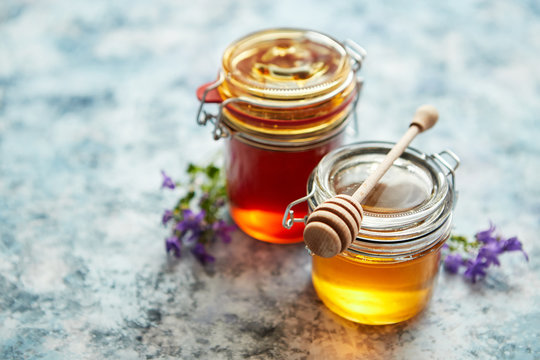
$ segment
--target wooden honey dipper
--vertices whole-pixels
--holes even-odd
[[[431,128],[438,121],[438,111],[432,105],[422,105],[416,111],[409,128],[399,141],[392,148],[375,170],[357,189],[352,195],[340,194],[320,204],[308,217],[303,235],[307,247],[311,253],[323,257],[331,257],[346,250],[359,232],[363,217],[363,212],[361,203],[372,190],[382,177],[418,134]]]

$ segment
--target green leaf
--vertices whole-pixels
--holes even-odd
[[[184,209],[187,208],[189,208],[190,202],[194,199],[196,194],[195,191],[189,191],[186,195],[179,200],[177,207],[180,207]]]
[[[211,164],[207,166],[205,170],[206,175],[211,179],[216,179],[219,177],[220,173],[220,169],[216,166],[213,164]]]
[[[480,246],[479,242],[475,241],[469,241],[467,237],[459,235],[452,235],[448,241],[449,245],[450,251],[454,252],[455,251],[459,251],[457,250],[462,249],[465,251],[469,251],[476,248]]]
[[[201,172],[202,168],[190,162],[187,168],[187,173],[193,175],[199,173],[197,172]]]

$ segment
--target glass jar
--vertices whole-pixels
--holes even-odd
[[[351,41],[341,43],[321,33],[297,29],[272,29],[251,34],[233,43],[226,49],[217,81],[201,86],[196,93],[201,101],[197,117],[199,124],[204,125],[209,122],[214,125],[214,139],[224,138],[226,143],[226,175],[230,212],[233,219],[242,230],[256,239],[277,243],[289,243],[302,241],[302,227],[289,232],[281,228],[282,210],[292,198],[303,196],[306,182],[312,170],[326,153],[343,143],[344,130],[353,116],[363,80],[357,75],[366,52]],[[209,103],[218,103],[217,115],[209,113],[203,108]],[[307,214],[306,206],[300,213]]]
[[[407,320],[421,311],[430,299],[439,267],[441,247],[450,235],[453,206],[455,202],[454,173],[460,162],[455,154],[447,150],[438,154],[428,155],[408,147],[401,157],[397,159],[375,188],[362,203],[364,217],[359,234],[347,250],[333,258],[312,257],[312,281],[318,296],[329,309],[346,319],[365,324],[389,324]],[[307,201],[311,211],[324,201],[340,193],[351,194],[379,164],[394,144],[383,142],[360,142],[337,149],[326,155],[314,170],[307,183],[309,195],[290,204],[283,220],[284,226],[291,227],[293,222],[306,220],[295,218],[290,209],[301,201]]]

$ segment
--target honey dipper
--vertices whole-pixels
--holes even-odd
[[[339,194],[316,207],[307,220],[303,236],[307,247],[311,253],[323,257],[331,257],[346,250],[359,232],[363,217],[363,212],[361,203],[372,190],[393,163],[403,152],[411,142],[418,134],[431,128],[438,121],[438,111],[432,105],[422,105],[416,111],[409,128],[399,141],[395,144],[375,170],[356,190],[352,195]]]

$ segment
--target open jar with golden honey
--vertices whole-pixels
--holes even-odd
[[[281,227],[282,211],[291,198],[301,197],[305,190],[305,184],[312,170],[326,153],[342,144],[345,129],[352,118],[363,81],[358,75],[366,51],[351,41],[341,43],[324,34],[312,31],[296,29],[272,29],[251,34],[233,43],[226,49],[217,81],[199,87],[197,94],[201,102],[197,119],[201,126],[212,122],[214,139],[224,138],[226,143],[226,175],[230,212],[233,219],[242,230],[256,239],[277,243],[289,243],[302,241],[302,227],[287,231]],[[208,103],[218,103],[217,113],[213,114],[204,110]],[[307,206],[300,213],[307,214]]]
[[[439,267],[441,247],[450,235],[453,206],[455,201],[454,172],[460,163],[458,157],[449,150],[429,156],[412,148],[408,148],[394,163],[362,204],[364,216],[359,234],[346,251],[332,258],[325,258],[314,255],[312,259],[312,281],[318,295],[325,305],[335,313],[352,321],[367,324],[390,324],[407,320],[420,312],[426,305],[431,297]],[[312,173],[308,182],[308,195],[290,204],[283,220],[284,226],[291,227],[293,222],[304,220],[293,216],[290,209],[301,201],[307,201],[311,210],[337,194],[351,194],[363,182],[382,160],[392,147],[393,143],[379,142],[362,142],[348,145],[333,151],[324,157]]]

